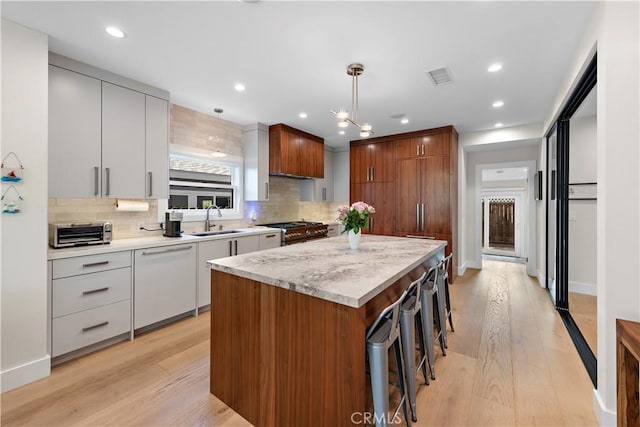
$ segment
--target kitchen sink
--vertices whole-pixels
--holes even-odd
[[[238,230],[220,230],[216,231],[212,231],[195,233],[189,233],[188,235],[200,237],[208,236],[212,236],[230,234],[241,233],[244,231]]]

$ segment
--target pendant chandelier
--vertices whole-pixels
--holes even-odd
[[[347,68],[347,74],[352,77],[352,100],[351,111],[349,112],[343,109],[338,111],[332,110],[331,111],[338,119],[338,128],[344,128],[348,127],[350,123],[358,127],[359,128],[361,137],[368,137],[373,133],[371,125],[367,123],[359,124],[358,119],[358,77],[364,73],[364,65],[357,63],[352,63]]]

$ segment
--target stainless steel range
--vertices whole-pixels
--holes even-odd
[[[325,224],[317,222],[312,222],[301,221],[297,222],[274,223],[270,224],[260,224],[263,226],[282,229],[282,241],[283,245],[287,245],[305,242],[311,240],[327,237],[328,231],[328,226]]]

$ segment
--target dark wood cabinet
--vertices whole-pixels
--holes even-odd
[[[269,126],[269,174],[274,175],[297,176],[303,177],[324,178],[324,141],[323,139],[294,128],[281,124]]]
[[[430,156],[423,158],[398,160],[396,180],[396,234],[400,236],[415,235],[433,238],[437,235],[447,234],[451,231],[450,216],[449,172],[449,155],[442,156]]]
[[[395,234],[393,229],[395,210],[394,205],[395,199],[394,195],[395,183],[392,181],[378,183],[374,182],[364,183],[351,183],[351,203],[358,201],[363,201],[371,205],[376,209],[376,213],[369,216],[369,221],[368,228],[362,231],[366,234],[391,235]]]
[[[371,233],[402,236],[415,236],[447,241],[446,254],[454,252],[449,274],[453,281],[457,274],[457,231],[458,213],[457,209],[458,189],[458,135],[453,125],[439,128],[375,138],[364,141],[352,141],[350,153],[351,202],[362,200],[374,206],[377,212],[372,216]]]
[[[352,144],[350,154],[350,172],[351,182],[391,182],[394,180],[395,163],[395,148],[393,144],[389,143],[362,143]]]

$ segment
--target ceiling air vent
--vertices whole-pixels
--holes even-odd
[[[451,83],[452,81],[451,73],[448,67],[442,67],[428,71],[426,72],[434,86],[439,86]]]

